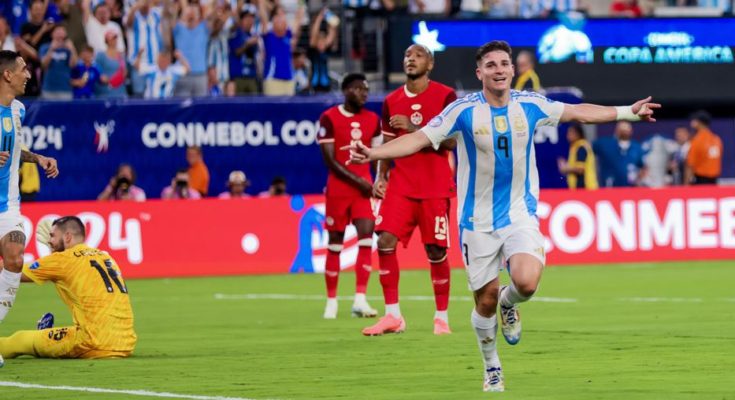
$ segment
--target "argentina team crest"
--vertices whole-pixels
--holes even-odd
[[[4,117],[2,123],[4,132],[11,132],[13,128],[12,119],[9,117]]]
[[[506,133],[508,130],[508,121],[506,116],[495,116],[494,119],[494,126],[496,131],[501,134]]]

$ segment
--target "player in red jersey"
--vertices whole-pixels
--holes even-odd
[[[383,290],[386,309],[386,314],[378,323],[363,330],[363,334],[370,336],[402,332],[405,328],[405,321],[400,312],[398,292],[399,272],[396,249],[399,240],[406,246],[415,228],[419,227],[429,261],[436,305],[434,321],[434,333],[438,335],[451,333],[448,323],[447,307],[449,298],[450,270],[447,254],[449,243],[448,218],[451,198],[455,196],[455,185],[449,159],[450,150],[457,144],[453,141],[448,141],[437,151],[430,149],[394,161],[395,167],[388,173],[390,162],[379,162],[373,196],[383,199],[376,229],[379,233],[378,247],[380,266],[380,280]],[[384,101],[382,115],[382,126],[383,140],[387,142],[399,136],[417,131],[458,97],[450,87],[429,80],[428,76],[434,65],[433,54],[424,46],[415,44],[408,47],[404,56],[403,64],[407,79],[406,84],[389,94]]]
[[[339,149],[359,140],[368,147],[380,142],[381,137],[379,116],[363,108],[368,98],[368,84],[364,74],[349,74],[344,78],[341,86],[344,96],[344,103],[330,108],[321,115],[318,141],[325,162],[329,170],[326,193],[326,214],[325,223],[329,236],[325,273],[327,292],[327,302],[323,318],[331,319],[336,318],[338,308],[336,296],[340,267],[340,254],[343,248],[344,235],[347,224],[351,222],[355,225],[358,237],[358,253],[355,266],[356,274],[356,294],[352,309],[353,315],[361,317],[375,317],[378,312],[367,304],[365,293],[370,274],[374,224],[375,219],[371,201],[373,188],[369,165],[346,165],[350,151]]]

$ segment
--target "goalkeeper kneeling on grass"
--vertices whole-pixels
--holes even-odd
[[[65,216],[51,222],[46,220],[39,223],[36,237],[38,242],[47,245],[53,253],[23,267],[22,281],[42,284],[48,281],[53,282],[63,302],[69,306],[73,319],[73,325],[53,328],[53,315],[46,314],[39,323],[38,330],[19,331],[8,337],[0,338],[0,355],[8,359],[23,355],[48,358],[97,358],[126,357],[131,355],[137,340],[133,327],[133,315],[126,286],[118,266],[108,253],[85,245],[85,227],[81,220],[74,216]]]

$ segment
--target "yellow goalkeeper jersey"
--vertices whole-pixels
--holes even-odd
[[[133,314],[126,286],[118,266],[108,253],[90,247],[85,244],[80,244],[61,252],[56,252],[41,258],[29,265],[24,266],[23,273],[37,284],[42,284],[48,281],[53,282],[61,298],[71,309],[74,323],[82,332],[81,342],[96,350],[121,351],[133,351],[137,338],[133,328]]]

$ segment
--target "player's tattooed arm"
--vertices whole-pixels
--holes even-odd
[[[23,162],[38,163],[38,154],[33,153],[29,151],[23,150],[21,150],[21,161]]]
[[[47,157],[34,153],[25,150],[21,150],[21,161],[24,162],[36,163],[43,168],[48,178],[54,178],[58,176],[59,172],[56,160],[51,157]]]
[[[25,245],[26,239],[25,234],[22,232],[14,230],[15,231],[12,231],[7,234],[8,240],[11,243],[15,243]]]

